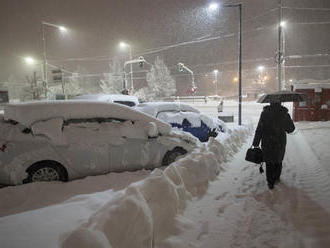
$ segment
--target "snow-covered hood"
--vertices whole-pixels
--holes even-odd
[[[138,110],[148,114],[154,117],[157,117],[157,114],[161,112],[168,111],[168,112],[173,111],[187,111],[196,113],[200,113],[199,110],[198,110],[193,107],[189,105],[185,104],[170,102],[146,102],[148,103],[143,103],[138,105],[136,108]]]
[[[127,101],[134,102],[135,106],[139,104],[138,98],[136,96],[117,94],[88,94],[86,95],[79,95],[74,97],[73,100],[80,100],[99,101],[110,102],[123,101]]]

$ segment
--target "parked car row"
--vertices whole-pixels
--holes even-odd
[[[217,118],[212,118],[206,115],[200,113],[200,111],[190,105],[174,102],[148,102],[139,104],[138,97],[133,96],[114,94],[92,94],[90,95],[83,95],[77,96],[73,99],[95,100],[100,101],[118,103],[133,107],[137,110],[145,113],[170,124],[173,128],[187,132],[198,138],[202,142],[207,142],[210,137],[216,137],[220,133],[225,132],[225,123]]]
[[[150,169],[172,163],[179,157],[188,153],[199,145],[199,141],[203,142],[225,131],[225,126],[222,121],[203,115],[196,109],[186,104],[167,102],[153,102],[139,104],[137,97],[131,96],[101,94],[103,95],[84,95],[77,97],[73,100],[45,101],[10,104],[6,105],[4,115],[0,115],[0,185],[13,185],[38,181],[66,181],[87,176],[103,174],[110,172],[143,169]]]
[[[11,185],[37,181],[49,181],[56,180],[65,181],[92,175],[103,174],[114,171],[133,170],[145,168],[147,169],[169,164],[182,155],[193,150],[200,143],[197,139],[182,132],[173,132],[169,124],[129,107],[120,104],[95,101],[66,100],[68,101],[59,101],[37,102],[10,104],[6,106],[4,115],[0,121],[0,184]]]

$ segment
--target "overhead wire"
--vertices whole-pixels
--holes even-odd
[[[202,43],[203,42],[208,42],[217,40],[222,39],[235,37],[237,34],[236,32],[232,32],[227,34],[210,37],[211,34],[205,35],[190,41],[187,41],[155,48],[146,50],[145,52],[137,53],[137,55],[148,55],[179,47],[184,46]],[[113,59],[113,57],[105,56],[93,56],[95,57],[68,58],[64,60],[51,60],[54,61],[68,61],[66,62],[75,61],[109,61]],[[226,62],[194,65],[190,66],[194,68],[201,67],[206,67],[223,65],[237,63],[237,61],[224,61]],[[329,56],[329,54],[316,54],[312,55],[294,55],[286,56],[286,58],[295,59],[300,59],[306,57],[314,57]],[[330,8],[304,8],[290,7],[284,6],[283,9],[302,10],[328,11]],[[252,17],[243,21],[243,23],[255,20],[268,14],[278,9],[278,6],[265,12],[257,16]],[[321,25],[330,24],[330,22],[297,22],[291,24],[304,25]],[[264,26],[258,27],[254,29],[242,32],[243,34],[250,33],[263,30],[269,28],[274,27],[274,25]],[[260,59],[245,60],[244,63],[252,62],[269,61],[275,58],[262,58]],[[91,76],[101,75],[99,74],[87,74]],[[177,65],[174,65],[168,68],[173,68]],[[293,68],[293,66],[285,66],[289,67]],[[69,73],[74,73],[72,72],[66,71]]]

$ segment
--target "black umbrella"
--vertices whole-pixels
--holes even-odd
[[[298,102],[305,101],[306,97],[306,95],[301,93],[290,91],[278,91],[272,93],[266,94],[260,97],[257,102],[259,103],[263,103],[282,102]]]

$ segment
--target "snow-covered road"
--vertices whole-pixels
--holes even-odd
[[[283,165],[282,182],[277,185],[273,191],[268,190],[265,179],[265,174],[259,174],[258,167],[244,160],[245,153],[252,142],[251,138],[231,162],[226,165],[226,170],[218,176],[217,180],[211,183],[207,193],[202,199],[195,199],[189,203],[183,215],[179,220],[177,224],[183,232],[166,240],[161,247],[183,248],[188,247],[206,247],[210,248],[227,247],[330,247],[330,180],[328,172],[329,161],[314,152],[308,140],[318,143],[313,135],[319,129],[313,125],[308,129],[295,132],[294,135],[288,135],[287,153]],[[330,137],[325,130],[323,140]],[[303,130],[306,125],[298,125]],[[328,147],[322,147],[324,149],[329,151]],[[322,122],[315,125],[322,126]],[[320,150],[320,154],[326,154]]]

